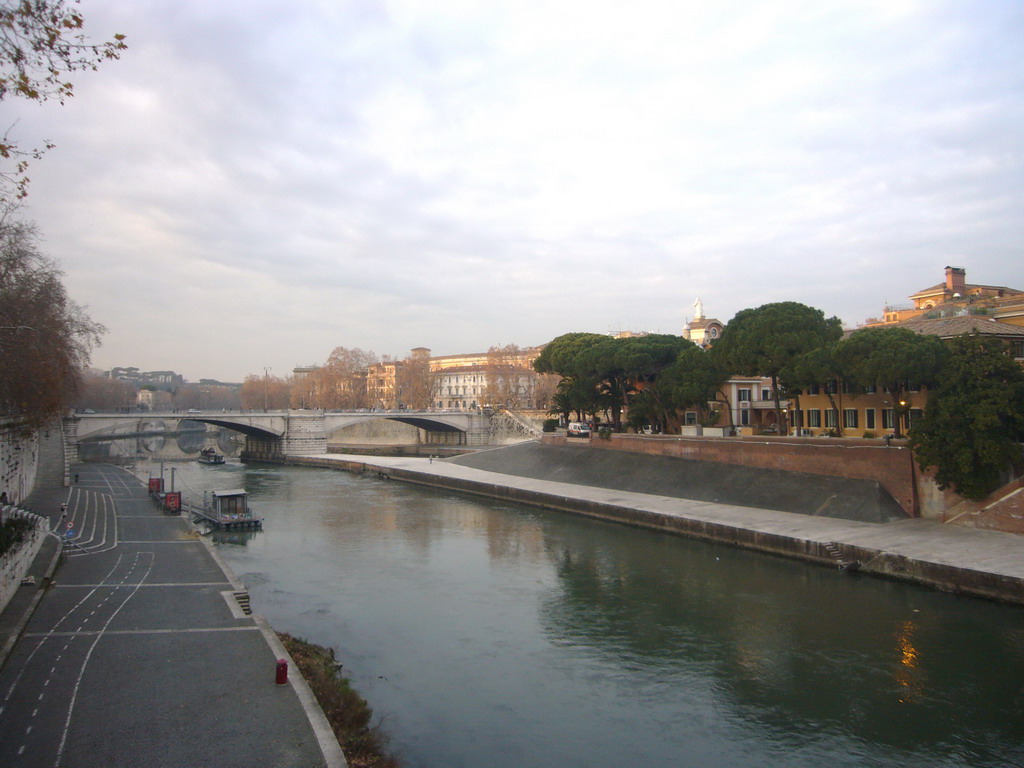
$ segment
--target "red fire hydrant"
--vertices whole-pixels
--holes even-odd
[[[285,685],[288,681],[288,663],[286,659],[278,659],[276,665],[276,685]]]

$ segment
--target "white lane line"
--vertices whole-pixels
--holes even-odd
[[[67,716],[54,763],[55,768],[59,768],[65,747],[72,717],[76,702],[81,682],[93,652],[103,634],[110,624],[138,590],[137,585],[124,599],[118,607],[109,616],[102,629],[96,636],[88,650],[77,675],[70,700]],[[155,558],[152,552],[146,553],[136,553],[136,560],[132,567],[134,569],[142,555],[149,555],[149,562],[144,575],[140,583],[150,574],[154,566]]]
[[[202,543],[197,539],[188,539],[186,540],[124,540],[119,543],[123,545],[156,545],[165,544],[170,545],[191,544],[193,545]]]
[[[118,636],[164,634],[212,633],[223,632],[234,632],[258,630],[258,626],[229,626],[225,627],[185,628],[145,629],[119,630],[92,630],[80,632],[66,632],[58,633],[58,636],[75,637],[93,637],[98,635],[111,636]],[[34,637],[40,635],[34,634],[26,634],[25,637]],[[251,617],[244,617],[245,620],[252,620]]]
[[[229,582],[226,579],[221,581],[201,582],[158,582],[142,584],[141,587],[146,588],[187,587],[201,587],[206,586],[217,587]],[[98,586],[110,586],[101,584],[52,584],[53,588],[73,589],[88,588],[94,588]]]
[[[118,534],[116,504],[114,498],[107,493],[94,494],[95,510],[90,538],[78,543],[82,550],[69,553],[68,557],[79,557],[89,554],[95,554],[108,551],[116,547]],[[95,543],[97,526],[100,517],[102,517],[102,529],[101,538]],[[113,526],[114,532],[112,541],[108,544],[108,534],[111,518],[113,519]],[[102,501],[102,509],[99,508]]]
[[[108,588],[113,585],[105,584],[93,588],[62,616],[58,620],[35,648],[31,652],[21,667],[4,698],[2,703],[6,704],[10,699],[37,652],[43,648],[47,641],[47,635],[51,634],[59,627],[100,588]],[[121,565],[123,555],[119,555],[115,562],[104,578],[109,579]],[[62,649],[61,653],[66,650],[70,644],[70,640]]]

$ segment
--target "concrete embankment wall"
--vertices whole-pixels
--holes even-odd
[[[913,457],[910,447],[894,444],[888,447],[883,441],[847,438],[836,440],[809,438],[763,437],[734,437],[724,438],[612,434],[608,440],[593,437],[586,446],[594,451],[609,450],[681,458],[716,464],[741,466],[842,478],[869,480],[880,484],[909,516],[919,514]],[[567,437],[544,435],[544,444],[565,445]]]
[[[336,430],[328,435],[328,443],[329,447],[342,446],[350,444],[361,445],[373,445],[396,446],[417,445],[421,440],[421,430],[414,426],[396,421],[381,418],[377,420],[358,422],[344,428]]]
[[[907,555],[891,545],[888,536],[882,535],[883,543],[869,545],[856,542],[857,538],[877,539],[877,532],[886,530],[887,526],[831,520],[825,525],[802,526],[790,516],[783,522],[757,519],[775,513],[752,510],[743,521],[726,519],[713,508],[690,508],[671,513],[644,507],[644,501],[638,497],[621,501],[588,499],[585,485],[578,495],[571,492],[561,494],[521,487],[512,481],[508,484],[455,476],[430,470],[430,464],[416,468],[377,464],[370,460],[307,456],[289,458],[288,463],[374,474],[379,477],[463,492],[672,533],[833,567],[837,566],[836,551],[844,562],[858,564],[860,572],[916,583],[947,591],[1024,605],[1024,575],[1014,576],[985,569]],[[906,520],[903,522],[932,526],[931,522]],[[510,449],[498,449],[492,453],[500,454]]]
[[[40,549],[47,534],[47,520],[42,516],[12,507],[6,507],[0,517],[7,519],[19,518],[28,521],[32,527],[25,534],[23,541],[16,545],[12,549],[0,556],[0,613],[5,609],[19,587]]]
[[[9,503],[18,503],[30,494],[35,484],[39,465],[40,433],[35,430],[25,432],[23,427],[16,424],[0,426],[0,491],[6,492]]]
[[[498,450],[477,452],[451,459],[454,463],[478,469],[524,477],[642,493],[875,523],[906,518],[905,513],[885,489],[873,480],[830,476],[736,464],[707,462],[674,456],[624,451],[591,450],[588,444],[552,444],[545,441],[523,443]],[[595,440],[590,445],[607,441]]]

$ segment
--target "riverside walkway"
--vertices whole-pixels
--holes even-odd
[[[152,504],[138,479],[116,466],[88,464],[72,468],[79,481],[70,488],[41,488],[28,497],[27,506],[50,517],[52,529],[67,539],[61,564],[48,590],[24,585],[0,618],[0,763],[5,768],[205,766],[250,768],[294,766],[336,768],[347,764],[328,724],[294,664],[287,685],[276,685],[276,659],[288,656],[262,618],[245,613],[245,590],[208,544],[191,532],[183,518],[165,515]],[[56,537],[51,536],[32,569],[38,583],[46,579],[60,555]],[[67,502],[67,517],[59,510]]]
[[[913,582],[948,591],[1024,605],[1024,535],[965,528],[918,518],[882,523],[872,523],[628,491],[590,485],[533,478],[516,474],[515,454],[500,448],[493,450],[494,457],[508,456],[508,473],[484,470],[458,463],[461,459],[435,460],[420,458],[339,455],[295,457],[289,462],[361,472],[431,486],[441,487],[700,538],[813,562],[830,567],[853,566],[863,572]],[[462,457],[471,462],[479,453]]]

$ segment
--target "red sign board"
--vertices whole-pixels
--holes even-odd
[[[149,478],[148,487],[150,493],[158,493],[162,491],[163,482],[163,478],[154,478]]]
[[[165,510],[175,512],[180,511],[181,507],[181,492],[168,492],[165,496]]]

